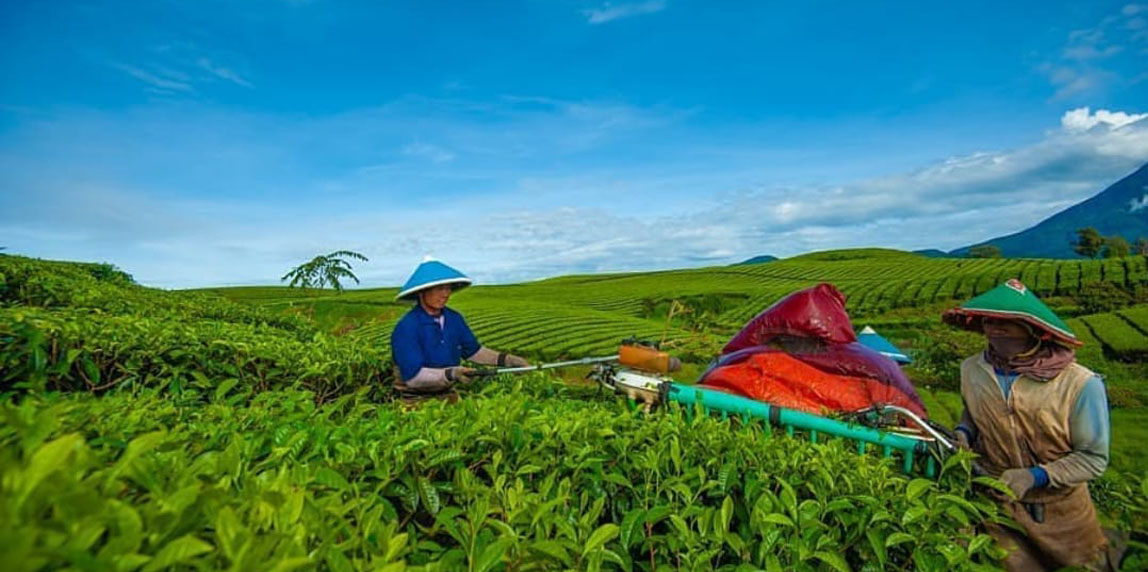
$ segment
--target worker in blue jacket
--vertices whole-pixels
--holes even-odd
[[[530,364],[523,358],[483,347],[473,333],[460,313],[446,306],[452,293],[470,285],[472,280],[452,267],[428,257],[417,268],[401,289],[395,299],[417,302],[396,324],[391,335],[392,356],[397,370],[394,384],[401,394],[409,397],[450,393],[454,383],[471,381],[474,369],[460,365],[463,359],[479,364],[503,367],[525,367]]]

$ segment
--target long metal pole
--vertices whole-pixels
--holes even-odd
[[[610,356],[584,358],[580,359],[521,367],[503,368],[492,370],[480,370],[484,375],[512,374],[551,369],[579,365],[584,365],[614,361],[620,358],[616,355]]]
[[[880,406],[879,409],[887,409],[901,414],[907,417],[936,440],[948,450],[952,451],[957,448],[937,430],[936,430],[912,411],[899,406],[886,404]]]

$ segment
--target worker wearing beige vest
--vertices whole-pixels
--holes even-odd
[[[1005,510],[1019,524],[1024,533],[995,525],[988,531],[1009,553],[1004,565],[1011,571],[1055,570],[1067,566],[1080,566],[1092,570],[1113,570],[1118,557],[1101,528],[1086,484],[1103,473],[1108,464],[1110,429],[1106,391],[1101,377],[1075,362],[1074,348],[1083,345],[1061,320],[1017,280],[1012,280],[944,314],[946,323],[986,335],[987,350],[963,361],[961,368],[961,392],[965,408],[957,432],[957,442],[979,454],[981,467],[1009,487],[1016,498],[1001,498]]]

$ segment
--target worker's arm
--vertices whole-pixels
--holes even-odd
[[[977,427],[969,412],[967,405],[962,401],[963,407],[960,420],[955,429],[959,434],[963,434],[965,439],[966,444],[970,446],[976,442],[977,432]]]
[[[424,367],[412,378],[403,382],[409,388],[430,391],[444,390],[459,381],[466,382],[472,381],[473,368],[456,366],[447,368],[434,368]]]
[[[1104,472],[1109,462],[1110,424],[1108,404],[1105,387],[1100,376],[1095,376],[1087,381],[1077,400],[1070,418],[1070,429],[1073,451],[1060,459],[1033,468],[1035,487],[1048,486],[1066,487],[1092,480]]]
[[[530,364],[523,358],[502,352],[499,352],[483,346],[478,349],[475,353],[467,358],[469,361],[484,365],[489,365],[501,367],[525,367]]]

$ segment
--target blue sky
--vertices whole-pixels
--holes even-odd
[[[425,254],[432,254],[486,283],[527,280],[560,274],[720,265],[767,253],[783,256],[814,250],[860,246],[949,249],[1024,228],[1102,189],[1148,160],[1148,6],[1125,2],[893,3],[635,1],[397,2],[272,1],[16,2],[0,8],[0,220],[0,244],[17,253],[42,257],[113,262],[147,284],[165,287],[273,283],[290,267],[319,253],[352,248],[372,259],[356,266],[365,286],[398,285]]]

